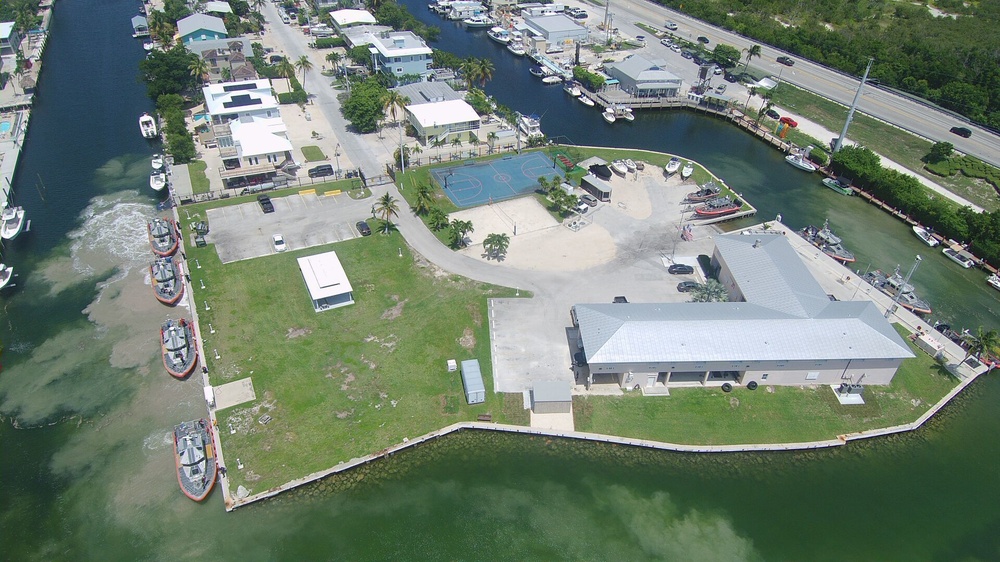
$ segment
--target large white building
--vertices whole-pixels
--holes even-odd
[[[406,75],[414,75],[425,76],[431,74],[432,50],[422,39],[411,31],[371,31],[364,27],[359,27],[364,32],[352,32],[345,35],[350,46],[369,45],[376,71],[391,75],[397,78]]]
[[[624,389],[642,389],[645,394],[664,393],[669,386],[740,384],[797,385],[855,383],[888,385],[902,361],[915,355],[871,301],[833,301],[814,279],[784,235],[725,235],[715,237],[716,247],[711,262],[720,282],[729,290],[730,303],[577,304],[571,312],[579,334],[588,382],[609,377]]]
[[[617,87],[635,97],[677,97],[683,82],[680,78],[666,70],[666,61],[659,59],[648,59],[640,55],[632,55],[620,62],[605,63],[604,68],[605,73],[619,82]]]
[[[534,17],[525,17],[524,22],[527,29],[535,35],[542,37],[551,45],[564,45],[576,42],[585,42],[589,36],[589,30],[564,14],[557,14]]]
[[[469,134],[478,135],[483,122],[478,113],[466,102],[460,99],[437,102],[425,103],[406,106],[406,114],[409,121],[414,128],[418,139],[425,145],[435,142],[450,142],[456,137],[464,141],[470,140]]]
[[[371,25],[375,25],[377,22],[376,18],[367,10],[345,9],[330,12],[330,16],[337,33],[342,34],[348,29],[360,26]]]

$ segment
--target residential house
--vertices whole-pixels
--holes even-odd
[[[376,19],[371,13],[366,10],[344,9],[330,12],[334,28],[338,34],[344,34],[346,30],[360,26],[373,25],[377,23]]]
[[[450,142],[457,138],[466,141],[471,140],[470,134],[479,137],[482,120],[476,111],[463,99],[451,100],[411,105],[406,106],[407,119],[414,128],[418,139],[425,145],[436,143]]]
[[[648,59],[640,55],[632,55],[620,62],[605,63],[604,72],[617,81],[617,87],[634,97],[677,97],[682,84],[682,79],[666,70],[666,62],[661,59]]]
[[[0,22],[0,56],[11,56],[15,55],[20,45],[22,38],[16,27],[15,22]]]
[[[228,38],[228,34],[223,20],[217,17],[204,14],[200,14],[196,13],[177,21],[177,35],[181,43],[187,45],[194,42]]]

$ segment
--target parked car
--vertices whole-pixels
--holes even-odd
[[[622,303],[626,304],[629,302],[625,296],[615,296],[613,300],[613,303]]]
[[[964,138],[968,138],[972,136],[972,131],[965,127],[952,127],[950,130],[951,133],[955,134]]]
[[[715,89],[716,94],[722,94],[726,91],[727,87],[727,84],[719,84]]]
[[[356,222],[356,227],[359,233],[363,236],[368,236],[371,234],[371,230],[369,226],[364,220]]]
[[[580,197],[580,201],[584,202],[588,205],[592,207],[596,207],[599,202],[597,198],[590,194],[585,194]]]
[[[778,57],[777,58],[777,62],[787,66],[794,66],[795,62],[794,60],[789,57],[785,56],[780,56]]]
[[[796,121],[792,118],[788,116],[782,116],[784,117],[780,117],[779,121],[786,124],[793,128],[797,127],[797,121]]]
[[[677,286],[677,290],[680,292],[689,292],[694,290],[700,286],[700,283],[692,281],[681,281]]]
[[[673,264],[668,267],[668,273],[680,275],[681,274],[693,274],[695,269],[691,266],[686,264]]]
[[[670,49],[674,52],[676,53],[680,53],[682,49],[681,50],[681,46],[675,43],[670,45]]]
[[[668,47],[671,47],[672,43],[672,42],[669,38],[665,38],[660,40],[661,45]]]
[[[308,176],[311,178],[317,178],[321,177],[330,176],[334,174],[334,170],[332,166],[328,164],[314,167],[308,170]]]
[[[261,194],[256,197],[258,202],[264,214],[272,213],[275,211],[274,207],[269,197],[265,194]]]
[[[587,203],[581,200],[574,209],[578,213],[582,214],[587,213],[590,207]]]
[[[734,84],[739,81],[740,77],[736,75],[731,72],[728,72],[722,75],[722,79],[731,84]]]
[[[777,120],[779,120],[781,116],[778,112],[773,109],[768,109],[765,114],[768,117]]]
[[[281,233],[272,235],[272,241],[275,252],[284,252],[287,248],[286,244],[281,234]]]
[[[703,36],[699,36],[698,38],[697,36],[697,41],[707,45],[708,43],[709,45],[710,41],[707,37]]]
[[[671,31],[675,31],[678,29],[678,25],[674,22],[669,20],[665,22],[664,27],[667,29]]]
[[[721,75],[724,73],[724,69],[720,66],[716,66],[713,70],[713,75]]]

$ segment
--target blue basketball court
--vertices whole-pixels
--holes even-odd
[[[553,159],[541,152],[532,152],[527,154],[506,156],[490,161],[481,163],[469,162],[465,164],[432,170],[431,175],[455,205],[461,208],[477,206],[492,202],[514,198],[534,191],[539,188],[538,178],[544,176],[550,180],[557,176],[560,182],[565,177],[562,168],[553,163]]]

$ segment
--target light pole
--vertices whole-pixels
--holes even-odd
[[[336,177],[339,179],[341,176],[341,169],[339,164],[339,160],[340,150],[341,145],[339,143],[336,145],[335,152],[335,156],[337,167]]]
[[[921,256],[917,255],[914,263],[903,281],[902,285],[898,289],[890,307],[886,311],[884,317],[889,318],[890,314],[894,311],[903,292],[913,274],[922,260]]]

